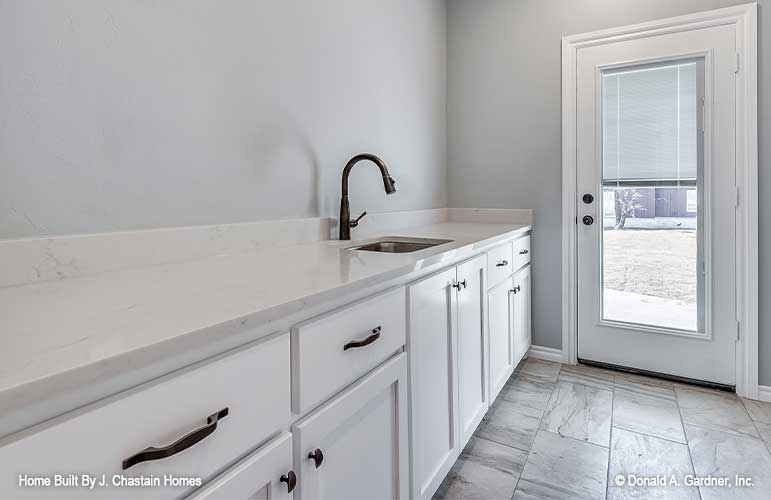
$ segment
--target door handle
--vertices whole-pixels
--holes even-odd
[[[356,341],[352,341],[345,344],[343,350],[346,351],[350,349],[359,348],[367,346],[378,340],[381,335],[382,326],[378,326],[372,330],[372,334],[362,340]]]
[[[165,447],[158,448],[150,446],[139,452],[123,460],[121,469],[125,470],[139,463],[167,458],[187,449],[201,441],[213,433],[217,428],[218,421],[227,416],[229,412],[229,408],[225,408],[213,414],[208,417],[206,425],[189,433],[173,443]]]
[[[594,222],[594,218],[590,215],[584,215],[582,219],[583,224],[587,226],[591,226]]]

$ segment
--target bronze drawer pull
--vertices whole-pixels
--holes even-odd
[[[504,267],[508,265],[509,264],[508,260],[502,260],[496,264],[496,267]]]
[[[206,425],[189,433],[170,445],[164,447],[158,448],[150,446],[134,455],[123,460],[121,469],[125,470],[139,463],[167,458],[187,449],[201,441],[214,432],[217,428],[218,421],[227,416],[229,412],[227,407],[208,417]]]
[[[367,346],[378,340],[381,335],[382,326],[378,326],[372,330],[372,334],[366,338],[362,340],[352,341],[345,344],[343,350],[346,351],[350,349],[359,348]]]
[[[525,255],[529,253],[529,250],[525,249],[519,251],[519,255]]]

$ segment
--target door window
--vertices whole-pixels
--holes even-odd
[[[704,89],[703,60],[685,60],[607,70],[602,72],[602,200],[603,228],[601,232],[602,320],[693,332],[704,332],[704,244],[702,194],[703,174],[701,97]]]

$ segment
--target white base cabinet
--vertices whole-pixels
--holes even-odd
[[[483,255],[457,267],[457,280],[462,286],[457,292],[457,319],[459,406],[458,414],[460,429],[461,447],[465,446],[485,414],[489,405],[487,383],[487,336],[485,330],[485,317],[486,291],[485,278],[486,260]]]
[[[48,422],[0,443],[0,498],[178,498],[189,493],[194,500],[236,499],[311,500],[321,499],[430,500],[518,363],[526,354],[531,344],[530,238],[507,239],[477,256],[406,286],[395,287],[294,325],[290,333],[279,333]],[[49,476],[70,470],[83,474],[132,477],[173,475],[201,479],[193,484],[179,484],[175,487],[86,489],[20,488],[17,474]]]
[[[409,499],[408,479],[409,475],[408,457],[407,365],[406,354],[400,354],[371,373],[294,426],[292,431],[295,441],[295,470],[299,472],[297,494],[299,499],[378,499]]]
[[[516,366],[526,355],[531,345],[531,267],[527,265],[515,274],[513,278],[512,297],[512,318],[513,354],[513,366]]]
[[[490,400],[494,401],[514,370],[513,346],[512,295],[513,282],[511,276],[504,281],[497,285],[488,293],[488,314],[490,374]]]
[[[456,368],[457,344],[455,322],[452,318],[456,302],[455,284],[456,270],[452,268],[409,286],[408,291],[409,338],[411,422],[412,498],[416,500],[431,497],[453,464],[460,451],[460,443],[457,413],[458,399],[458,376]]]
[[[486,256],[480,256],[453,268],[413,284],[408,288],[409,304],[409,341],[412,431],[411,435],[412,469],[412,499],[428,499],[432,497],[488,409],[487,368],[487,339],[485,326]]]

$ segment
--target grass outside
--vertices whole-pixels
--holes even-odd
[[[697,277],[696,273],[697,253],[696,231],[691,230],[607,230],[603,231],[604,243],[604,288],[675,300],[685,304],[695,304],[697,300]]]

